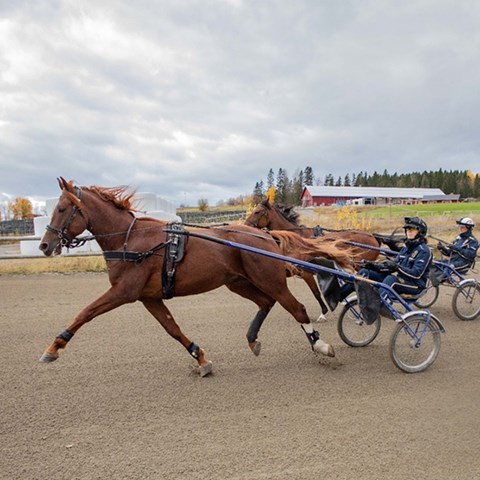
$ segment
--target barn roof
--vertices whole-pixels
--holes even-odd
[[[421,199],[427,196],[432,197],[439,197],[444,198],[445,194],[441,189],[435,188],[409,188],[387,187],[359,187],[337,186],[308,186],[303,189],[308,191],[312,197],[348,197],[357,198],[374,197],[397,198],[414,198]]]

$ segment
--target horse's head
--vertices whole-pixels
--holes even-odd
[[[66,247],[70,246],[73,239],[87,228],[88,224],[88,220],[84,212],[82,212],[82,191],[80,187],[74,186],[73,181],[68,182],[61,177],[57,179],[62,193],[52,215],[50,224],[46,228],[46,232],[41,241],[39,248],[46,256],[60,254],[62,247]]]
[[[270,227],[270,222],[269,213],[272,208],[268,201],[269,200],[264,200],[256,206],[249,216],[246,218],[245,223],[246,225],[261,229]]]

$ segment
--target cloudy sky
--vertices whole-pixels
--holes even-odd
[[[119,0],[0,0],[0,201],[19,196],[40,199],[58,197],[57,176],[73,179],[80,185],[129,186],[143,192],[153,192],[174,203],[196,205],[199,198],[207,198],[210,204],[251,193],[257,181],[265,180],[269,169],[285,168],[290,178],[309,165],[322,181],[327,173],[343,177],[346,173],[403,172],[444,169],[480,171],[480,2],[459,0]]]

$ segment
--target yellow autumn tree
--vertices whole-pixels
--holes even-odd
[[[268,189],[267,194],[267,199],[270,204],[273,204],[275,200],[275,197],[276,191],[274,186],[272,186]]]
[[[24,219],[28,219],[33,218],[33,208],[32,204],[29,200],[25,198],[17,197],[14,202],[9,203],[9,210],[12,215],[14,220]]]
[[[336,229],[348,229],[369,230],[371,226],[371,219],[369,219],[364,215],[359,218],[358,213],[354,208],[345,205],[341,207],[337,213],[337,220],[335,226]]]

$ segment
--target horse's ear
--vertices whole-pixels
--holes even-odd
[[[62,177],[58,177],[57,179],[60,189],[63,190],[67,188],[67,184],[66,180]]]
[[[73,180],[69,182],[67,182],[63,177],[59,177],[57,178],[61,191],[65,190],[71,193],[75,193],[75,189],[73,184]]]

